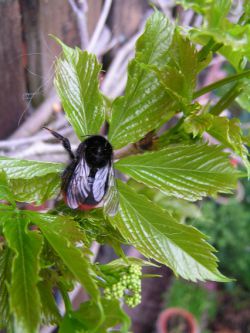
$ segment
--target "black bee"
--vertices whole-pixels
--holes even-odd
[[[119,205],[118,192],[116,186],[113,164],[113,149],[109,141],[102,136],[98,135],[92,135],[79,144],[75,154],[72,152],[69,140],[58,133],[45,127],[44,128],[50,131],[52,135],[62,142],[63,146],[69,154],[72,162],[67,166],[62,175],[62,180],[61,191],[63,195],[65,203],[72,209],[90,210],[96,207],[103,201],[104,210],[106,214],[113,216],[116,214]]]

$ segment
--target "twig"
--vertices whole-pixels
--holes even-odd
[[[20,138],[27,137],[35,133],[48,121],[51,116],[53,112],[53,105],[59,103],[59,99],[54,93],[49,97],[48,97],[26,121],[10,136],[10,139],[16,139]]]
[[[81,47],[82,50],[86,49],[89,42],[87,23],[87,21],[86,14],[88,10],[87,0],[83,0],[77,5],[74,0],[68,0],[69,3],[73,11],[76,15],[77,19],[77,23],[79,32]]]
[[[112,4],[112,0],[106,0],[104,5],[96,27],[94,32],[92,36],[88,46],[87,49],[89,52],[93,52],[100,36],[104,26]]]
[[[114,158],[115,160],[123,158],[130,155],[137,154],[139,152],[138,149],[135,144],[129,144],[119,149],[114,151]]]
[[[39,156],[45,154],[55,154],[60,153],[64,154],[65,151],[62,145],[58,144],[48,144],[41,141],[42,142],[37,142],[35,143],[25,150],[17,153],[14,156],[17,158],[26,158],[34,155]],[[76,149],[76,147],[77,146],[73,145],[72,149]]]
[[[163,12],[167,17],[172,18],[172,14],[171,13],[172,7],[174,7],[175,3],[174,1],[164,0],[156,0],[155,3],[159,5],[159,6]]]
[[[45,141],[51,139],[51,135],[46,133],[43,134],[41,133],[30,137],[26,137],[18,139],[10,140],[4,140],[0,141],[0,149],[5,149],[12,150],[19,146],[25,145],[39,141]],[[72,132],[72,128],[68,127],[60,131],[61,136],[62,135],[66,135]],[[55,128],[55,127],[50,125],[50,127]]]
[[[101,87],[103,92],[109,96],[110,97],[116,97],[113,93],[113,89],[124,75],[124,71],[121,72],[121,66],[126,68],[129,60],[128,55],[130,55],[134,48],[135,43],[141,33],[141,31],[139,31],[139,32],[129,39],[129,41],[119,49],[114,59],[111,64],[103,82]]]
[[[120,85],[118,92],[120,93],[124,89],[126,81],[124,79],[125,74],[127,69],[127,65],[132,54],[133,54],[136,41],[143,31],[146,19],[152,12],[152,10],[148,10],[145,15],[142,21],[138,32],[131,37],[117,52],[117,53],[111,64],[103,82],[101,86],[102,91],[111,98],[117,97],[117,95],[114,95],[113,90],[116,89],[117,83],[123,81]]]
[[[118,38],[114,38],[112,39],[105,45],[101,48],[100,48],[99,52],[97,49],[97,55],[100,56],[101,56],[113,49],[113,48],[118,46],[121,42],[122,41]]]

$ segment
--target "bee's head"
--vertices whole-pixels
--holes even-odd
[[[85,144],[85,158],[88,164],[89,165],[95,167],[101,167],[105,166],[108,162],[110,162],[112,158],[113,150],[111,144],[104,137],[97,135],[96,135],[88,137],[84,142]]]

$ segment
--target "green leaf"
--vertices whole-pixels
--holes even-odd
[[[250,112],[250,80],[248,79],[244,79],[243,82],[243,90],[241,94],[237,97],[236,101],[241,107],[242,108],[247,111]]]
[[[120,208],[118,214],[114,217],[109,219],[112,225],[118,228],[125,239],[133,245],[144,255],[168,266],[174,271],[174,273],[192,281],[203,280],[228,281],[225,277],[218,272],[217,267],[217,259],[212,253],[215,249],[204,240],[205,236],[196,229],[192,227],[178,223],[167,211],[164,211],[150,201],[144,195],[139,195],[128,186],[119,182],[120,198]]]
[[[223,44],[217,51],[221,54],[238,70],[244,69],[246,63],[250,58],[250,27],[247,21],[247,17],[242,19],[241,24],[233,23],[228,20],[227,15],[230,10],[232,4],[232,0],[210,1],[207,0],[195,1],[178,0],[178,3],[182,4],[186,9],[191,8],[193,9],[203,16],[203,24],[201,28],[193,28],[189,29],[189,34],[192,40],[205,46],[212,38],[217,44]]]
[[[58,193],[60,185],[60,173],[64,170],[64,165],[59,163],[39,162],[37,161],[21,160],[5,157],[0,157],[0,170],[2,169],[6,174],[9,182],[9,186],[15,200],[22,202],[35,202],[39,204],[54,196]]]
[[[11,278],[11,267],[12,263],[13,255],[12,251],[7,247],[3,249],[2,249],[0,253],[0,315],[1,313],[0,320],[0,328],[9,326],[11,316],[10,312],[9,301],[9,294],[7,286],[10,282]]]
[[[60,327],[59,333],[75,332],[80,329],[84,332],[89,333],[96,332],[101,333],[105,333],[109,332],[111,328],[121,325],[120,332],[123,333],[127,333],[130,325],[130,320],[126,313],[122,309],[118,300],[109,300],[102,298],[101,302],[103,307],[104,313],[104,320],[101,325],[102,326],[97,326],[97,319],[100,314],[97,304],[90,301],[82,303],[79,310],[66,315]],[[71,330],[68,329],[71,328]]]
[[[196,28],[190,29],[189,33],[191,40],[202,45],[206,45],[208,41],[212,38],[216,41],[215,42],[224,45],[216,51],[224,56],[234,67],[238,71],[242,71],[245,67],[248,58],[250,59],[250,26],[242,26],[232,23],[226,19],[223,19],[223,23],[220,27],[210,28]]]
[[[183,145],[174,145],[162,150],[129,157],[123,159],[116,163],[117,169],[131,176],[136,180],[149,186],[160,190],[167,195],[192,201],[200,199],[205,196],[214,195],[218,192],[226,193],[230,193],[232,189],[236,187],[237,179],[237,173],[230,164],[229,159],[227,154],[222,152],[220,146],[209,146],[205,144],[197,145]]]
[[[63,51],[63,56],[57,60],[56,71],[55,85],[60,98],[68,120],[74,128],[74,130],[81,141],[84,135],[94,134],[98,134],[100,128],[104,121],[105,115],[105,100],[99,90],[99,74],[102,66],[99,64],[95,55],[84,52],[77,48],[71,49],[60,41]]]
[[[84,327],[81,322],[80,322],[75,318],[73,317],[71,313],[67,313],[64,317],[61,324],[59,329],[59,333],[88,333],[84,328]]]
[[[143,35],[137,40],[135,59],[130,62],[128,69],[128,78],[125,95],[116,99],[112,106],[112,117],[110,125],[109,138],[113,145],[117,148],[122,146],[127,143],[136,141],[140,139],[149,131],[157,127],[172,116],[174,101],[163,89],[155,73],[146,68],[147,65],[162,68],[167,64],[169,48],[172,42],[174,27],[161,12],[155,12],[148,20]]]
[[[45,324],[57,324],[60,322],[61,318],[55,299],[52,292],[52,281],[45,281],[44,279],[38,283],[38,288],[40,296],[41,304],[41,310],[42,322]]]
[[[208,26],[212,29],[221,28],[219,27],[223,26],[224,21],[228,14],[230,10],[232,4],[232,0],[222,0],[218,1],[211,1],[207,11],[206,10],[205,14],[207,21]]]
[[[188,9],[192,9],[197,12],[201,14],[205,14],[208,9],[211,2],[211,0],[177,0],[176,3],[182,5],[186,10]]]
[[[120,271],[120,270],[124,271],[124,268],[128,268],[130,265],[135,264],[142,267],[145,266],[151,266],[158,267],[155,263],[144,260],[140,258],[132,257],[127,257],[124,259],[122,258],[116,259],[106,264],[100,265],[98,265],[98,266],[103,273],[109,273],[111,274],[115,272],[116,271]]]
[[[168,55],[168,64],[162,69],[156,68],[154,69],[159,79],[163,86],[169,94],[174,99],[180,102],[182,107],[185,108],[190,104],[193,98],[193,92],[196,85],[196,79],[198,71],[198,57],[197,52],[195,48],[188,39],[181,36],[179,32],[176,30],[173,39]]]
[[[5,172],[1,172],[1,169],[0,172],[0,200],[5,200],[10,203],[14,206],[15,206],[15,201],[12,192],[11,192],[7,177]]]
[[[9,287],[10,307],[15,319],[14,324],[16,333],[34,333],[38,331],[40,320],[40,300],[37,285],[39,278],[39,266],[38,261],[42,246],[42,240],[40,235],[35,231],[28,231],[28,225],[29,221],[23,214],[19,213],[18,214],[14,214],[4,221],[4,234],[9,246],[15,253],[13,261],[11,282]]]
[[[67,217],[59,217],[47,214],[40,214],[29,212],[29,215],[35,224],[39,226],[44,236],[61,259],[79,282],[85,287],[87,292],[92,296],[95,301],[99,301],[100,294],[96,283],[94,280],[94,273],[88,260],[84,252],[84,246],[81,240],[81,234],[77,224],[74,220]]]
[[[192,133],[194,138],[199,135],[202,135],[207,129],[211,127],[213,121],[213,117],[212,115],[208,113],[206,113],[199,115],[195,114],[191,114],[191,115],[185,118],[183,125],[184,128],[187,133]]]
[[[243,141],[242,133],[239,120],[237,118],[229,119],[225,117],[214,117],[211,127],[206,131],[222,143],[226,147],[231,148],[234,152],[240,156],[247,169],[248,177],[250,177],[250,164],[248,158],[248,149],[244,146]]]
[[[241,17],[240,18],[238,23],[242,25],[245,25],[250,23],[250,4],[248,0],[244,0],[243,11],[243,13]]]
[[[61,173],[64,167],[61,163],[42,162],[27,160],[21,160],[13,158],[4,157],[0,157],[0,169],[5,171],[8,179],[31,179],[35,177],[41,177],[50,174]]]
[[[40,177],[35,177],[31,179],[11,179],[9,182],[14,195],[15,200],[21,202],[25,202],[36,203],[37,205],[41,204],[47,200],[56,197],[60,191],[60,187],[61,179],[59,174],[50,174]]]
[[[200,217],[201,213],[199,208],[196,204],[185,201],[187,200],[172,198],[174,199],[166,198],[166,196],[160,192],[158,192],[154,200],[155,203],[165,209],[170,213],[178,220],[184,223],[187,218],[195,218]]]

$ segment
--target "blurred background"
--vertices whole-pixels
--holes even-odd
[[[122,94],[126,83],[126,71],[129,60],[133,57],[135,41],[143,30],[145,20],[153,12],[152,3],[172,20],[183,26],[200,26],[202,17],[191,10],[185,10],[174,1],[166,0],[149,1],[145,0],[92,0],[86,1],[68,0],[0,0],[0,155],[29,159],[53,161],[67,161],[63,148],[41,129],[44,124],[66,136],[77,146],[77,140],[65,119],[61,106],[53,88],[54,62],[60,51],[60,47],[48,34],[55,35],[71,46],[76,46],[95,53],[103,64],[103,69],[100,84],[102,91],[111,98]],[[132,310],[127,309],[133,320],[133,333],[169,332],[174,333],[214,332],[223,333],[250,333],[250,183],[243,179],[238,185],[238,189],[232,197],[220,197],[215,200],[208,199],[194,205],[180,200],[168,200],[160,194],[151,191],[138,184],[134,184],[138,191],[146,194],[164,208],[175,207],[173,214],[177,214],[185,222],[195,226],[208,235],[210,243],[216,247],[222,273],[236,280],[230,283],[222,284],[213,282],[193,284],[174,277],[166,267],[148,268],[145,273],[162,275],[159,279],[144,279],[143,284],[142,304]],[[233,68],[220,56],[216,56],[207,72],[203,73],[198,84],[206,85],[233,72]],[[239,117],[243,124],[242,128],[249,136],[250,117],[243,103],[234,102],[226,112],[230,116]],[[97,247],[95,252],[98,262],[107,262],[115,258],[114,253],[107,247]],[[237,20],[242,14],[243,1],[234,1],[230,15],[230,20]],[[84,297],[83,291],[76,287],[71,296],[76,307]],[[204,105],[210,99],[216,99],[222,92],[218,90],[212,95],[205,95],[198,101]],[[127,248],[127,254],[135,256],[140,255],[132,248]],[[54,329],[44,327],[42,333],[54,332]],[[232,159],[234,165],[240,164],[240,160]]]

